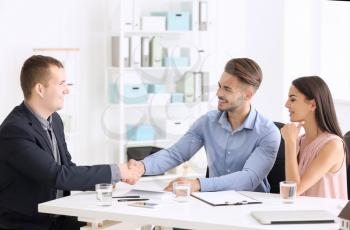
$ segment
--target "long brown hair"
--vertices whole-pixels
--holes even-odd
[[[293,86],[297,88],[308,100],[315,100],[316,106],[316,118],[317,126],[324,132],[328,132],[336,135],[343,139],[344,139],[338,121],[335,110],[333,99],[329,88],[323,79],[317,76],[308,76],[302,77],[296,79],[292,82]],[[345,148],[347,159],[347,163],[349,158],[348,155],[348,150],[346,145],[344,145],[344,150]]]
[[[324,80],[317,76],[308,76],[306,77],[301,77],[296,79],[291,83],[309,100],[315,100],[316,106],[316,121],[319,128],[324,132],[325,131],[337,135],[343,139],[343,135],[339,126],[331,93],[327,85]]]

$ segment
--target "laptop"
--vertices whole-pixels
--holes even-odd
[[[294,224],[317,223],[334,223],[336,217],[329,212],[324,210],[281,210],[277,211],[254,211],[250,213],[256,220],[262,224],[266,225],[271,224]]]

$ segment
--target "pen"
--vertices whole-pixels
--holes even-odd
[[[141,197],[136,195],[134,196],[114,196],[111,198],[139,198]]]
[[[122,202],[135,201],[146,201],[150,199],[145,199],[141,198],[143,199],[118,199],[118,202]]]

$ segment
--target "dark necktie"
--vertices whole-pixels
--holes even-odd
[[[51,143],[53,143],[52,136],[52,132],[51,125],[48,129],[48,132],[50,137]]]

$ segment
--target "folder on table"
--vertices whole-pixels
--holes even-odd
[[[191,197],[192,196],[204,202],[213,206],[220,206],[235,205],[256,204],[262,203],[262,202],[252,198],[233,190],[229,190],[231,191],[208,192],[197,192],[191,193]]]
[[[336,217],[327,211],[323,210],[278,210],[274,211],[254,211],[250,213],[256,220],[262,224],[295,224],[316,223],[334,223],[336,218]]]

